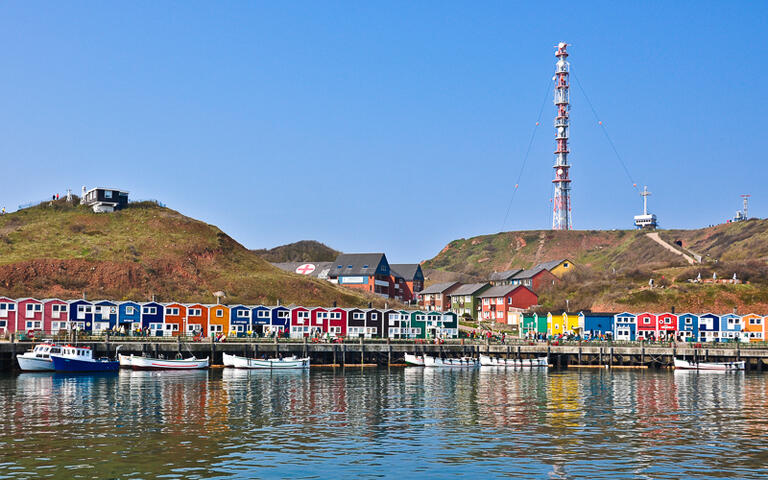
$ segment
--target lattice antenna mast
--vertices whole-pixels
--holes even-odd
[[[751,196],[752,195],[740,195],[743,199],[743,212],[744,218],[745,220],[749,218],[748,215],[748,201]]]
[[[571,181],[569,177],[568,149],[569,129],[569,64],[567,60],[568,54],[566,49],[569,44],[562,42],[557,45],[555,54],[557,58],[555,76],[554,102],[557,112],[554,124],[556,132],[556,145],[554,171],[555,169],[553,207],[553,230],[572,230],[571,213]]]

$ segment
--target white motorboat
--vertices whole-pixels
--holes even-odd
[[[477,367],[481,364],[476,359],[472,357],[448,358],[435,357],[427,355],[424,355],[424,367],[462,367],[466,368]]]
[[[530,359],[506,359],[480,354],[480,362],[481,366],[493,366],[516,367],[548,367],[548,358],[547,356]]]
[[[162,359],[147,357],[142,357],[131,355],[130,360],[131,367],[135,370],[188,370],[205,369],[209,367],[209,358],[207,357],[200,359],[193,356],[185,359]]]
[[[404,359],[407,364],[418,366],[423,366],[425,365],[424,361],[424,357],[425,356],[406,353],[405,352]]]
[[[294,356],[285,358],[269,359],[261,359],[242,357],[234,355],[227,355],[231,357],[229,360],[235,368],[250,369],[270,369],[274,370],[281,369],[300,369],[309,368],[310,364],[310,357],[302,358],[298,358]]]
[[[674,360],[674,365],[675,369],[692,370],[724,371],[732,371],[745,370],[745,361],[731,362],[693,362],[676,358]]]
[[[32,350],[17,356],[17,361],[21,370],[26,371],[55,371],[50,354],[57,354],[61,353],[61,346],[50,343],[42,343],[37,345]]]

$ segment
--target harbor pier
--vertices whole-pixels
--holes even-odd
[[[348,340],[341,342],[324,342],[290,339],[234,339],[223,342],[195,341],[179,338],[162,338],[104,337],[99,339],[87,339],[70,342],[93,349],[94,357],[115,357],[117,353],[150,356],[160,358],[175,358],[179,356],[210,357],[212,365],[221,365],[223,353],[250,357],[309,356],[313,367],[370,366],[403,366],[405,353],[430,355],[440,357],[476,356],[483,354],[508,359],[525,359],[548,356],[550,365],[559,368],[671,368],[675,357],[704,362],[745,361],[747,370],[768,371],[768,347],[733,344],[695,344],[669,343],[661,344],[598,342],[555,344],[543,342],[518,342],[496,343],[466,339],[441,343],[378,339]],[[0,341],[0,369],[7,371],[17,369],[16,356],[34,347],[35,342]]]

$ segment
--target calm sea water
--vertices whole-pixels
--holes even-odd
[[[768,375],[637,371],[505,371],[492,368],[469,371],[411,368],[407,369],[357,369],[293,372],[215,370],[208,372],[121,372],[117,375],[8,374],[0,377],[0,478],[350,478],[492,478],[759,478],[768,474]]]

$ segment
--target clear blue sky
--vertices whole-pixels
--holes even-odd
[[[741,193],[752,193],[751,215],[766,217],[768,191],[764,185],[768,66],[765,57],[768,2],[739,2],[465,2],[14,2],[0,3],[0,155],[3,181],[0,204],[9,209],[73,187],[105,185],[129,189],[133,198],[157,198],[181,212],[216,225],[250,248],[268,247],[303,239],[317,239],[345,252],[384,251],[394,263],[432,258],[449,240],[499,231],[555,62],[553,46],[559,41],[571,42],[571,68],[584,87],[636,181],[654,192],[649,204],[666,228],[692,228],[725,221],[739,208]],[[571,169],[574,225],[578,229],[629,228],[642,203],[611,150],[580,90],[572,89]],[[505,230],[549,228],[551,222],[554,105],[548,100]]]

